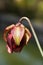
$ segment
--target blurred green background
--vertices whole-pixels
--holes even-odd
[[[43,65],[43,59],[38,48],[34,39],[33,35],[32,33],[32,37],[31,40],[30,40],[28,45],[24,47],[22,51],[19,53],[15,53],[15,52],[11,54],[8,53],[6,48],[6,44],[4,40],[3,41],[3,36],[4,28],[9,25],[13,23],[16,24],[18,21],[22,16],[26,16],[30,18],[28,19],[30,19],[33,26],[36,32],[38,37],[41,44],[42,50],[43,48],[43,0],[0,0],[0,65]],[[31,30],[29,26],[28,23],[24,22],[26,23],[22,23],[28,28],[29,28],[30,32]]]

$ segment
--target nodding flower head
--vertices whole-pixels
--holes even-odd
[[[27,45],[27,44],[31,37],[31,33],[30,32],[23,24],[19,23],[18,23],[15,25],[13,24],[5,28],[4,35],[4,39],[7,43],[7,45],[6,46],[9,53],[16,52],[20,52],[25,45]]]

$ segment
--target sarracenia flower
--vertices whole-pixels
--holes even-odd
[[[4,36],[4,40],[8,43],[7,44],[6,46],[9,53],[16,52],[20,52],[25,45],[27,45],[27,44],[31,37],[31,33],[30,32],[23,24],[19,23],[18,23],[15,25],[13,24],[5,28],[4,34],[3,38]]]

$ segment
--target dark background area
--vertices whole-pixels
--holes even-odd
[[[43,65],[43,59],[38,48],[34,38],[32,33],[32,37],[27,46],[26,45],[20,53],[15,53],[15,52],[12,54],[10,54],[7,52],[5,40],[4,42],[3,38],[3,34],[5,27],[7,27],[9,25],[14,24],[12,23],[16,24],[22,16],[27,16],[30,20],[34,28],[40,42],[40,44],[43,50],[43,0],[0,0],[0,65]],[[31,32],[31,30],[27,22],[25,20],[22,22]]]

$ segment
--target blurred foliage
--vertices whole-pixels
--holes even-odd
[[[29,18],[39,18],[39,20],[38,19],[36,19],[37,22],[39,21],[40,22],[40,19],[43,20],[43,0],[0,0],[0,15],[2,13],[3,14],[3,11],[4,13],[8,13],[8,15],[6,15],[4,14],[4,15],[2,15],[2,19],[1,16],[0,16],[0,22],[1,22],[1,24],[0,25],[1,27],[0,27],[0,30],[3,30],[4,29],[4,25],[6,27],[6,23],[7,25],[12,24],[14,20],[16,21],[17,20],[18,21],[18,18],[15,19],[15,17],[13,17],[13,14],[12,17],[10,17],[11,15],[9,16],[9,13],[13,13],[15,15],[15,14],[18,15],[17,17],[19,16],[28,16]],[[41,55],[37,46],[37,47],[36,42],[29,42],[29,44],[28,45],[24,47],[24,49],[21,51],[21,53],[18,53],[16,54],[16,53],[13,53],[13,54],[8,54],[7,49],[6,49],[6,43],[4,42],[4,40],[3,40],[3,36],[2,36],[3,35],[3,32],[0,31],[1,33],[0,33],[0,65],[43,65],[43,58],[41,57]],[[42,39],[39,33],[42,31],[40,30],[40,32],[38,31],[38,34],[39,34],[40,38]],[[35,26],[37,28],[37,26],[39,25],[39,22],[37,26]],[[43,37],[43,32],[41,33]],[[4,23],[2,24],[2,23]],[[5,16],[4,15],[5,15]],[[32,19],[31,19],[32,20]],[[15,22],[14,22],[15,23]],[[26,24],[26,23],[25,23]],[[27,25],[28,26],[28,25]]]
[[[43,19],[43,0],[0,0],[0,3],[3,3],[0,5],[0,9],[1,13],[3,10],[7,12],[15,13],[16,15],[23,16],[29,16],[31,18],[39,18]],[[5,8],[4,9],[4,7],[5,7]],[[2,10],[1,11],[1,9],[2,9]]]
[[[0,65],[43,65],[43,59],[38,49],[38,46],[37,48],[35,41],[34,43],[30,42],[29,42],[27,46],[26,45],[20,53],[15,53],[15,52],[11,54],[8,53],[6,48],[6,44],[3,39],[2,37],[2,33],[0,33]]]

